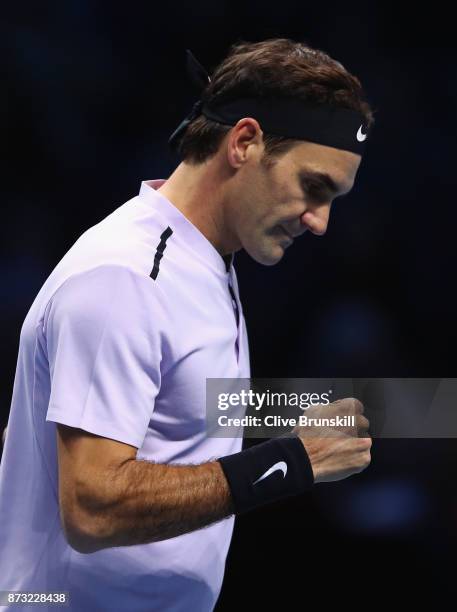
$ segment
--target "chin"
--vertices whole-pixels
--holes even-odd
[[[279,245],[274,245],[276,246],[269,249],[261,250],[246,250],[249,255],[258,263],[266,266],[270,266],[274,265],[280,261],[284,255],[284,249]]]

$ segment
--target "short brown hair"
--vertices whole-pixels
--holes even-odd
[[[291,96],[304,101],[312,103],[355,110],[363,115],[368,128],[374,123],[373,112],[365,98],[360,81],[346,70],[342,64],[333,59],[329,55],[302,42],[296,42],[289,39],[271,39],[255,43],[241,42],[232,46],[227,56],[215,70],[210,82],[202,94],[201,99],[206,103],[226,102],[242,97]],[[216,153],[224,137],[232,127],[209,120],[202,114],[190,123],[179,144],[178,149],[183,160],[189,163],[202,163]],[[270,159],[284,153],[300,141],[280,136],[264,134],[265,157]]]

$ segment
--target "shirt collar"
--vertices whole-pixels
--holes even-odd
[[[155,179],[153,180],[142,180],[140,190],[139,197],[153,203],[167,219],[173,231],[177,230],[185,240],[188,246],[199,253],[208,263],[220,273],[227,275],[233,263],[234,253],[222,257],[212,244],[190,221],[185,215],[170,202],[167,198],[157,191],[166,181],[166,179]]]

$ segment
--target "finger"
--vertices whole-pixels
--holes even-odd
[[[352,415],[361,414],[365,411],[362,402],[356,398],[346,398],[342,399],[336,400],[327,406],[334,412],[341,415]]]
[[[368,431],[370,424],[369,420],[363,415],[361,414],[357,414],[356,417],[356,424],[359,431]]]
[[[356,398],[350,398],[353,410],[354,410],[354,414],[363,414],[364,410],[364,407],[361,401]]]

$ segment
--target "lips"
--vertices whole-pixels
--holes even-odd
[[[281,225],[279,226],[286,235],[292,240],[296,238],[301,236],[310,229],[307,225],[306,227],[302,226],[298,231],[292,233],[285,228],[285,227]]]
[[[293,241],[294,237],[281,225],[280,227],[285,234],[289,239]]]

